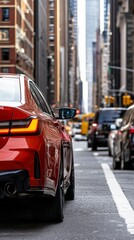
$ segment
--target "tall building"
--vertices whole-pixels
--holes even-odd
[[[121,0],[123,1],[118,0],[118,5],[117,22],[116,26],[119,28],[120,34],[120,45],[121,49],[120,50],[121,54],[120,63],[120,70],[121,80],[120,82],[121,90],[133,92],[134,88],[133,77],[133,72],[131,71],[129,71],[129,69],[133,69],[133,48],[134,44],[133,40],[134,24],[133,16],[130,12],[130,1],[128,0]]]
[[[114,88],[116,90],[120,89],[120,73],[121,73],[119,69],[116,69],[116,67],[120,67],[120,34],[119,27],[118,29],[116,25],[117,23],[117,14],[119,5],[117,0],[111,0],[110,7],[110,28],[112,35],[111,34],[110,47],[110,66],[112,66],[112,68],[110,68],[110,79],[112,88]]]
[[[102,102],[105,97],[106,96],[110,94],[109,90],[111,89],[111,84],[109,80],[109,71],[108,73],[110,58],[110,39],[111,35],[110,28],[110,1],[108,0],[104,0],[104,20],[103,18],[104,24],[104,31],[102,32],[101,41],[101,52],[100,50],[101,56],[101,63],[102,63],[101,67],[100,90],[100,103],[102,103]]]
[[[7,73],[23,73],[27,75],[34,80],[34,37],[33,39],[34,33],[34,2],[26,0],[25,1],[15,0],[17,1],[11,0],[1,1],[0,2],[0,57],[0,71]]]
[[[75,39],[75,33],[74,31],[76,23],[74,21],[74,8],[73,1],[71,0],[68,1],[64,0],[58,0],[56,1],[52,0],[48,0],[48,66],[49,70],[48,79],[49,104],[58,106],[62,105],[69,106],[69,105],[78,106],[79,101],[78,100],[78,87],[76,86],[77,80],[77,51]]]
[[[48,99],[47,92],[48,94],[47,83],[47,36],[47,0],[41,0],[39,1],[34,1],[35,6],[34,9],[34,25],[35,29],[34,38],[34,54],[35,70],[34,74],[35,80],[36,83],[43,93],[46,98],[47,99]]]
[[[68,54],[69,66],[69,105],[71,105],[77,108],[79,108],[79,94],[80,88],[79,88],[78,69],[78,51],[77,38],[78,40],[77,33],[77,1],[75,0],[69,0],[69,22],[68,29],[69,27],[68,36],[68,41],[69,47],[68,51],[69,55]]]
[[[60,0],[48,0],[48,12],[47,10],[48,16],[48,55],[50,67],[49,69],[50,73],[48,85],[48,89],[49,97],[48,95],[49,102],[52,106],[53,105],[59,106],[60,102]]]
[[[93,85],[93,53],[92,55],[93,49],[93,42],[96,41],[96,33],[99,23],[100,13],[100,9],[99,4],[100,6],[100,1],[98,0],[86,0],[86,79],[88,83],[88,95],[87,110],[88,112],[92,111],[93,105],[92,107],[93,101],[92,97]]]
[[[74,19],[74,35],[76,43],[77,43],[78,35],[78,29],[77,24],[78,23],[77,20],[78,15],[77,17],[78,7],[78,0],[70,0],[70,10],[71,8],[72,15]]]
[[[69,67],[68,54],[69,56],[68,49],[68,34],[69,30],[68,27],[69,9],[69,2],[65,0],[60,0],[60,77],[61,75],[60,82],[60,101],[62,106],[68,106],[69,102],[69,92],[68,75]]]
[[[103,31],[104,42],[107,42],[108,40],[108,28],[109,14],[109,9],[108,11],[109,4],[109,0],[104,0],[104,33]]]
[[[73,55],[74,59],[73,63],[74,75],[74,80],[72,79],[74,83],[75,84],[70,87],[74,89],[72,93],[73,93],[73,105],[78,108],[79,108],[80,112],[82,112],[82,85],[80,77],[80,69],[78,53],[78,0],[70,0],[70,17],[71,15],[73,22],[72,20],[73,26],[73,33],[71,37],[70,36],[70,41],[73,42],[74,47]]]

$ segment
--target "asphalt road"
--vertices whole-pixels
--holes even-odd
[[[107,149],[100,149],[94,153],[89,149],[87,149],[86,142],[74,142],[75,173],[76,189],[75,201],[69,201],[65,203],[65,215],[63,223],[57,224],[41,224],[32,222],[28,203],[24,205],[21,203],[13,205],[5,202],[0,206],[0,240],[16,239],[21,240],[45,240],[112,240],[130,240],[134,239],[134,211],[133,213],[134,205],[134,171],[112,171],[111,166],[112,162],[112,158],[108,156],[108,152]]]

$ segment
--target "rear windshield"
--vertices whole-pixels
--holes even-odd
[[[125,110],[104,110],[106,111],[102,111],[99,113],[99,117],[98,121],[99,123],[106,122],[116,122],[114,121],[118,118],[122,118],[125,112]]]
[[[81,129],[81,124],[73,124],[73,128],[80,129]]]
[[[20,90],[19,81],[18,79],[10,78],[0,78],[0,101],[13,102],[19,102],[20,100]]]

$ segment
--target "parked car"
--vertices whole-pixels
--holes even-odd
[[[109,156],[113,156],[113,145],[115,136],[117,133],[121,125],[122,119],[123,118],[119,118],[115,120],[115,125],[114,123],[110,125],[110,131],[108,137],[108,152]]]
[[[123,117],[121,126],[116,135],[114,140],[113,153],[113,169],[133,169],[134,157],[134,105],[131,105],[127,110]]]
[[[87,143],[88,147],[92,147],[92,151],[97,150],[97,147],[107,147],[108,145],[108,137],[110,130],[110,125],[115,122],[116,119],[118,118],[122,118],[123,115],[126,109],[124,108],[116,108],[112,107],[110,108],[102,108],[96,111],[95,116],[93,120],[92,124],[89,129],[87,137]]]
[[[48,104],[43,95],[34,82],[25,75],[7,74],[9,75],[0,74],[0,199],[10,198],[15,199],[29,197],[31,204],[32,213],[34,218],[40,221],[49,220],[59,222],[63,220],[64,197],[70,200],[74,200],[74,191],[75,187],[74,178],[74,166],[72,140],[65,128],[58,119],[64,120],[72,118],[75,116],[76,110],[72,108],[58,108],[53,111]]]

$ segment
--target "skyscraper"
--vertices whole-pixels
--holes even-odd
[[[86,0],[86,79],[88,83],[88,98],[87,109],[89,112],[92,111],[92,98],[93,80],[93,53],[92,55],[93,49],[93,42],[97,41],[96,40],[96,32],[98,27],[100,23],[99,18],[100,20],[100,0]]]
[[[70,7],[72,10],[72,15],[74,19],[74,30],[75,40],[77,43],[77,10],[78,6],[77,8],[78,3],[77,5],[77,0],[70,0]]]

